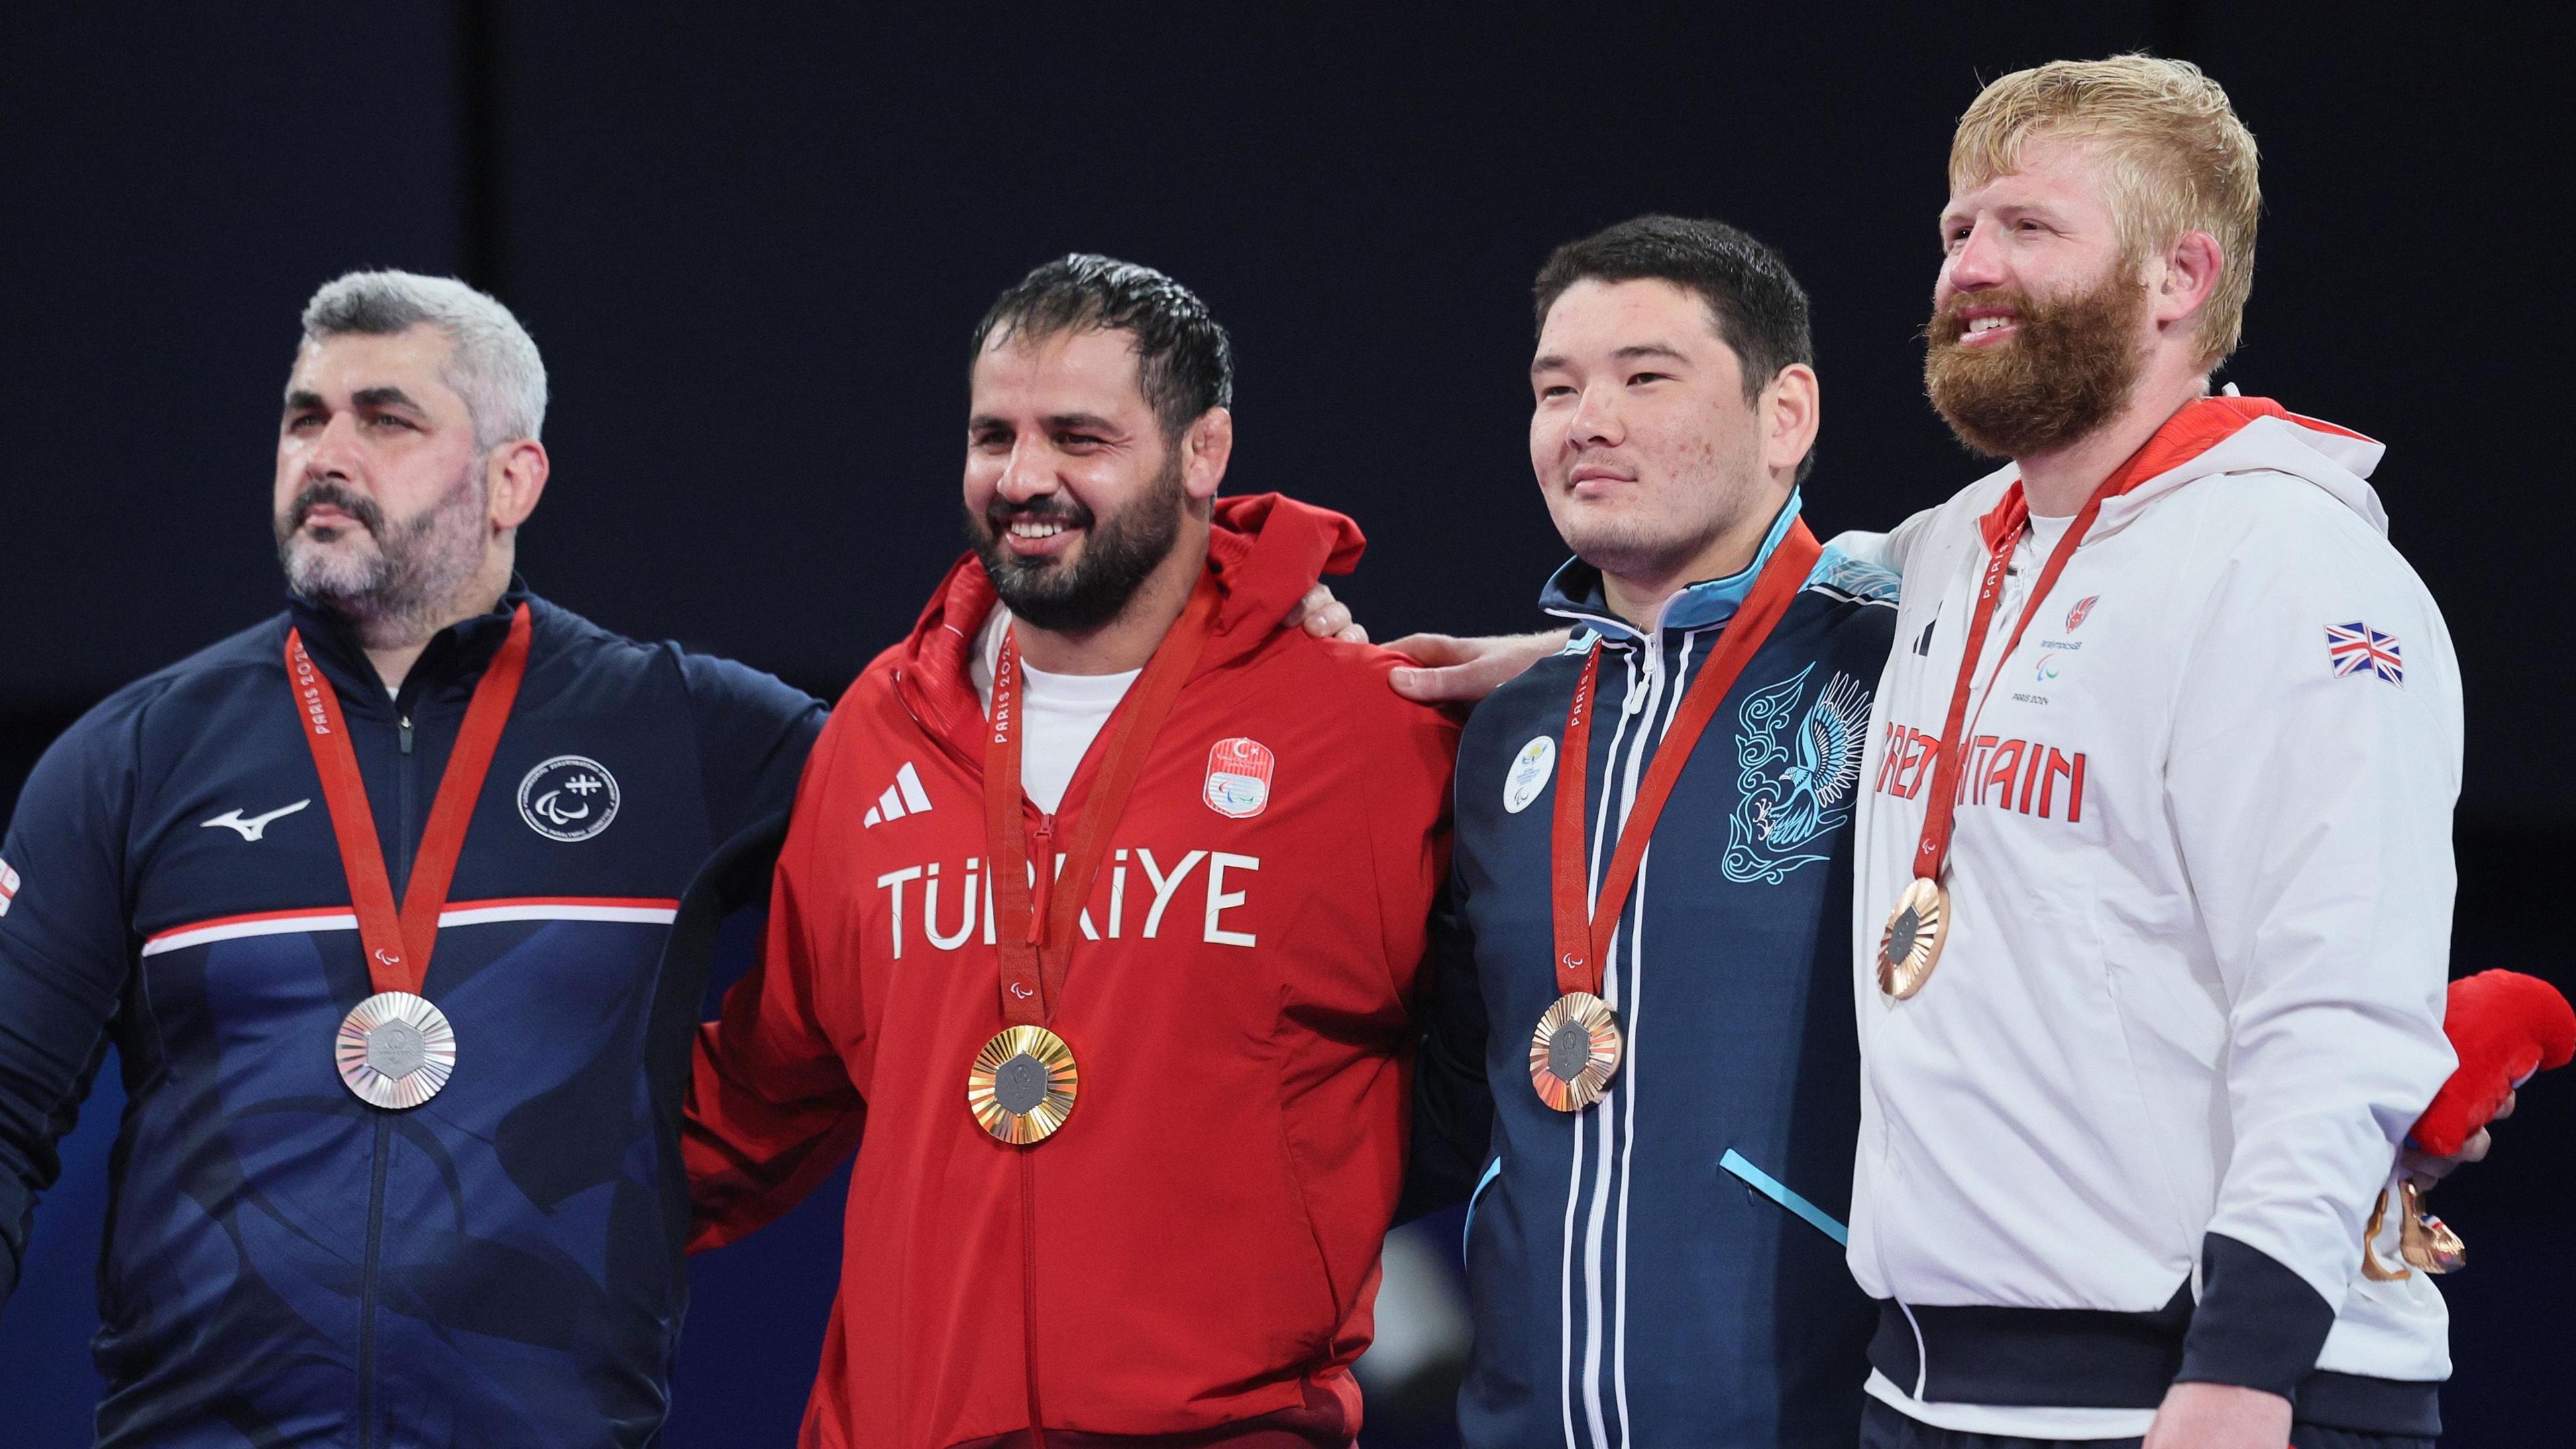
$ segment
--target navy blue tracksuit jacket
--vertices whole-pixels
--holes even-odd
[[[332,617],[304,604],[113,695],[52,746],[28,782],[0,852],[17,884],[0,917],[0,1298],[14,1282],[35,1201],[107,1045],[118,1046],[129,1103],[113,1156],[112,1210],[100,1273],[100,1444],[110,1446],[580,1446],[645,1444],[660,1425],[686,1286],[679,1259],[689,1217],[675,1134],[702,982],[666,978],[660,959],[678,899],[715,847],[785,809],[823,711],[814,700],[746,667],[622,639],[536,599],[529,669],[472,819],[424,990],[456,1026],[459,1063],[443,1093],[408,1113],[363,1105],[338,1080],[330,1051],[337,1022],[372,990],[323,793],[288,690],[282,646],[291,622],[340,696],[398,900],[468,698],[523,593],[440,634],[393,698]]]
[[[1845,1269],[1842,1248],[1859,1114],[1850,935],[1850,822],[1869,706],[1893,633],[1895,578],[1829,551],[1702,735],[1662,815],[1609,953],[1604,992],[1626,1033],[1626,1058],[1602,1101],[1577,1115],[1547,1108],[1529,1084],[1529,1034],[1558,991],[1552,965],[1549,846],[1556,788],[1575,767],[1586,771],[1593,887],[1674,710],[1758,571],[1691,587],[1668,604],[1659,628],[1644,635],[1603,607],[1597,571],[1570,562],[1552,582],[1542,604],[1577,623],[1572,646],[1499,691],[1473,715],[1459,751],[1450,922],[1418,1074],[1411,1210],[1472,1195],[1465,1247],[1476,1338],[1459,1405],[1464,1442],[1478,1449],[1849,1446],[1857,1437],[1874,1310]],[[1604,648],[1588,761],[1554,759],[1585,652],[1597,637]],[[1763,548],[1766,559],[1797,510],[1793,500]]]

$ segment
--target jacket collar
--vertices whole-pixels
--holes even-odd
[[[1324,574],[1349,574],[1365,549],[1365,538],[1350,518],[1276,494],[1220,496],[1212,507],[1206,566],[1221,592],[1221,603],[1192,678],[1250,655],[1273,639],[1279,618]],[[974,553],[959,557],[926,606],[911,637],[894,649],[896,693],[927,733],[976,769],[982,764],[985,707],[970,677],[975,645],[997,597]]]
[[[1665,601],[1659,612],[1656,631],[1694,631],[1723,626],[1742,605],[1764,565],[1801,512],[1803,495],[1794,489],[1761,542],[1752,561],[1741,572],[1722,578],[1688,584]],[[1560,566],[1542,591],[1539,602],[1544,611],[1596,630],[1612,641],[1643,641],[1647,635],[1608,607],[1600,571],[1577,557]]]
[[[2385,509],[2366,479],[2385,453],[2384,444],[2337,424],[2293,413],[2271,399],[2229,393],[2195,399],[2176,411],[2142,447],[2113,472],[2112,489],[2087,540],[2114,536],[2160,498],[2206,478],[2243,470],[2285,473],[2313,483],[2384,535],[2388,524]],[[2009,464],[1970,487],[1987,504],[1979,519],[1980,535],[1989,549],[2001,539],[2006,506],[2020,481],[2017,468]]]
[[[406,711],[421,699],[467,692],[505,640],[515,611],[523,601],[542,613],[542,603],[517,575],[494,609],[449,626],[433,636],[406,677],[395,704]],[[340,614],[292,592],[288,596],[288,622],[299,631],[315,661],[338,689],[345,705],[375,710],[389,702],[382,681],[353,629]]]

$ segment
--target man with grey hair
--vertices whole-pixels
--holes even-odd
[[[545,373],[534,343],[502,304],[454,280],[370,271],[333,280],[308,305],[277,432],[273,523],[291,594],[285,612],[120,691],[65,733],[34,771],[0,851],[0,1223],[0,1303],[15,1284],[33,1210],[107,1045],[119,1048],[127,1091],[99,1289],[100,1444],[628,1445],[655,1437],[685,1291],[679,1256],[689,1212],[675,1150],[682,1072],[704,982],[662,950],[685,888],[722,846],[784,812],[823,712],[817,701],[743,666],[619,638],[527,592],[514,578],[515,537],[546,488]]]

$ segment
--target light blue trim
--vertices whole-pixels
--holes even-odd
[[[1833,1239],[1839,1245],[1848,1247],[1848,1232],[1845,1226],[1729,1148],[1725,1153],[1719,1165]]]
[[[1833,542],[1823,547],[1818,561],[1807,582],[1807,587],[1829,591],[1858,603],[1893,606],[1900,602],[1901,577],[1880,563],[1852,555]]]
[[[1464,1258],[1471,1231],[1476,1204],[1487,1187],[1496,1180],[1500,1171],[1500,1160],[1498,1154],[1484,1172],[1472,1192],[1462,1228],[1461,1241],[1461,1254]]]

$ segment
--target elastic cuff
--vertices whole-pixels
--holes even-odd
[[[2335,1320],[2335,1309],[2297,1273],[2262,1251],[2221,1233],[2205,1234],[2202,1293],[2184,1342],[2184,1360],[2175,1380],[2237,1385],[2292,1397],[2315,1363]]]

